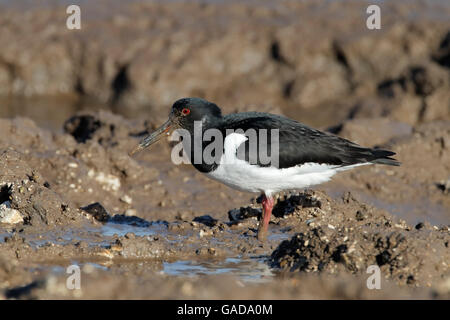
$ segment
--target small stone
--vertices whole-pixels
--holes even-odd
[[[261,214],[261,210],[259,209],[254,208],[250,207],[242,207],[237,209],[233,209],[228,212],[228,217],[230,221],[235,222],[254,217],[259,217]]]
[[[423,222],[419,222],[415,227],[415,229],[419,230],[423,228],[425,227],[423,226],[425,226]]]
[[[197,255],[204,255],[209,252],[209,250],[205,248],[202,248],[198,249],[195,251]]]
[[[391,254],[386,250],[376,256],[376,260],[378,265],[381,266],[387,264],[391,259]]]
[[[416,280],[415,282],[415,279],[413,275],[409,275],[407,278],[407,284],[410,285],[415,284]]]
[[[137,211],[134,209],[127,209],[125,212],[125,216],[135,216],[137,215]]]
[[[131,204],[132,202],[132,198],[130,196],[126,195],[125,195],[121,197],[120,200],[121,201],[127,204]]]
[[[96,220],[101,222],[105,222],[109,220],[109,215],[105,208],[99,203],[97,202],[81,208],[80,209],[92,215]]]
[[[31,176],[29,176],[29,180],[37,183],[42,183],[42,177],[38,173],[33,171]]]
[[[217,225],[218,221],[219,220],[215,219],[208,215],[206,215],[202,216],[196,217],[192,220],[195,222],[197,222],[205,225],[209,227],[213,227],[213,226]]]
[[[107,191],[117,191],[120,189],[121,185],[120,178],[110,174],[106,174],[102,172],[99,172],[95,177],[96,181],[103,185],[103,188]],[[88,174],[89,176],[89,171]]]
[[[0,223],[11,224],[23,223],[23,219],[19,211],[11,208],[11,205],[9,201],[5,201],[4,203],[0,204]]]
[[[129,232],[125,234],[125,238],[128,239],[135,239],[135,234],[131,232]]]
[[[356,213],[356,219],[357,221],[361,221],[365,219],[366,219],[366,214],[363,212],[359,210]]]
[[[450,179],[449,179],[445,181],[443,180],[436,184],[437,188],[443,192],[445,194],[449,194],[450,192]]]

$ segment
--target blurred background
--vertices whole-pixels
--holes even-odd
[[[2,43],[0,54],[0,117],[29,116],[40,125],[60,130],[62,122],[75,112],[84,109],[107,109],[130,118],[146,118],[165,117],[172,103],[180,97],[197,96],[214,101],[227,112],[250,109],[277,112],[322,128],[340,125],[347,119],[381,117],[413,126],[420,123],[449,118],[450,18],[450,3],[444,0],[359,1],[189,1],[15,1],[1,0],[0,5],[0,39]],[[66,25],[66,8],[68,4],[80,4],[82,30],[67,30]],[[381,30],[368,30],[366,8],[373,2],[381,7]]]

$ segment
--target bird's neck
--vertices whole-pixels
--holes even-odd
[[[223,125],[223,121],[222,118],[214,117],[209,117],[201,120],[185,128],[189,131],[190,135],[190,142],[189,146],[190,150],[185,150],[185,151],[192,163],[196,169],[202,172],[209,172],[213,170],[217,167],[217,163],[209,163],[204,161],[203,156],[203,151],[207,146],[213,142],[217,143],[216,139],[217,133],[212,133],[213,138],[211,141],[211,136],[207,137],[206,130],[220,130],[220,136],[224,138],[224,134],[222,129]],[[195,153],[201,153],[201,159],[199,163],[194,163],[195,157]],[[218,157],[222,154],[223,150],[218,150]],[[222,144],[223,146],[223,139]]]

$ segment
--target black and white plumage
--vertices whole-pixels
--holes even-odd
[[[218,129],[222,134],[223,140],[223,150],[219,150],[216,156],[220,161],[210,164],[204,162],[194,163],[194,167],[211,178],[238,190],[263,194],[263,221],[260,225],[259,238],[264,238],[269,220],[273,204],[272,194],[280,191],[301,189],[326,182],[335,174],[358,166],[374,164],[380,164],[398,166],[399,162],[390,157],[396,153],[389,151],[362,147],[350,141],[334,135],[311,128],[294,120],[282,116],[258,112],[249,112],[232,114],[223,116],[219,107],[213,103],[199,98],[184,98],[175,102],[167,122],[153,133],[144,139],[132,153],[147,147],[156,141],[165,133],[177,128],[187,129],[191,134],[191,146],[195,139],[203,139],[194,135],[194,121],[201,121],[203,131],[210,129]],[[245,133],[249,128],[258,131],[265,129],[269,136],[265,145],[270,151],[270,129],[278,129],[278,166],[274,166],[264,163],[256,156],[250,164],[250,154],[249,140],[244,134],[236,133],[239,129]],[[198,141],[204,150],[212,141]],[[194,159],[194,147],[188,155],[190,159]]]

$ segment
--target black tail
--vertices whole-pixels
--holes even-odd
[[[386,150],[378,149],[371,149],[371,152],[373,156],[373,158],[370,162],[375,164],[379,164],[395,166],[400,166],[401,164],[400,162],[393,158],[390,157],[394,155],[397,153]]]

